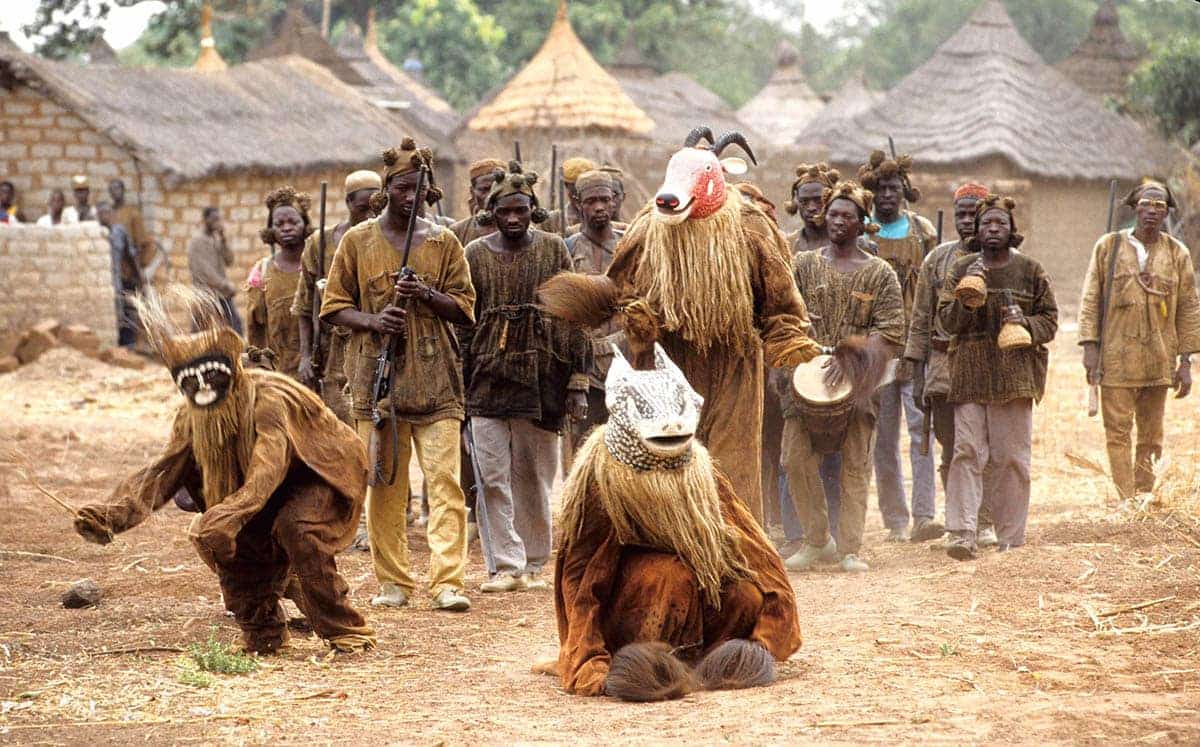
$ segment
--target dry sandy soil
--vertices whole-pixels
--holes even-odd
[[[1200,742],[1200,534],[1195,527],[1198,435],[1196,397],[1169,406],[1170,459],[1159,506],[1121,506],[1087,460],[1104,463],[1100,425],[1083,417],[1078,356],[1067,341],[1053,351],[1052,396],[1036,413],[1034,494],[1028,546],[961,565],[924,545],[886,546],[877,512],[871,511],[864,553],[872,572],[853,577],[827,572],[793,575],[806,642],[771,687],[749,691],[697,694],[669,704],[635,705],[565,696],[551,678],[530,673],[530,663],[556,651],[552,595],[541,591],[494,597],[474,593],[475,609],[462,617],[430,612],[421,603],[400,611],[369,612],[381,645],[367,654],[330,660],[316,638],[295,638],[293,647],[250,675],[221,677],[209,688],[181,684],[179,649],[210,636],[235,641],[237,629],[221,611],[216,583],[182,536],[187,519],[172,505],[106,548],[85,543],[71,531],[70,519],[13,469],[12,446],[33,460],[38,481],[76,506],[96,499],[161,445],[175,396],[164,371],[126,372],[57,349],[36,364],[0,378],[0,584],[0,742],[74,744],[205,742],[239,743],[688,742]],[[356,602],[364,607],[376,587],[366,555],[349,553],[340,560]],[[106,590],[99,607],[63,610],[58,597],[69,583],[88,576]],[[428,557],[422,535],[409,533],[418,570]],[[469,583],[483,580],[478,548],[473,546]]]

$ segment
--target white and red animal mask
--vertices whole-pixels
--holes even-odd
[[[681,223],[689,218],[703,218],[713,214],[721,208],[726,198],[726,174],[739,175],[747,171],[748,166],[742,158],[720,158],[721,153],[729,144],[737,144],[757,166],[755,157],[743,135],[737,132],[726,133],[714,142],[711,130],[706,127],[697,127],[685,138],[684,147],[673,155],[668,163],[664,180],[655,198],[655,218],[671,224]],[[705,139],[712,143],[711,147],[700,142]]]

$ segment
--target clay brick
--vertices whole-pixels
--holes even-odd
[[[22,336],[19,332],[14,331],[0,332],[0,357],[5,357],[14,355],[20,344]]]
[[[30,152],[33,157],[46,158],[59,158],[63,156],[64,152],[63,146],[56,144],[35,144],[30,148]]]
[[[58,336],[59,340],[64,344],[92,357],[96,357],[99,353],[101,345],[100,339],[90,327],[80,324],[71,324],[60,329]]]
[[[44,174],[49,168],[49,159],[35,159],[23,158],[16,162],[16,169],[18,173],[25,173],[37,175]]]
[[[48,142],[67,143],[73,143],[78,142],[78,132],[59,128],[46,128],[42,130],[43,140]]]
[[[4,100],[3,111],[6,115],[23,117],[35,114],[35,107],[30,103],[21,102],[14,99]]]
[[[36,360],[45,352],[55,346],[57,342],[56,337],[51,333],[35,327],[27,331],[23,337],[21,343],[16,352],[16,356],[22,364],[28,364]]]
[[[8,356],[0,357],[0,374],[10,373],[16,370],[20,365],[20,361],[14,356]]]
[[[85,173],[86,168],[84,162],[77,160],[60,159],[52,162],[52,169],[55,173],[68,176],[81,173]]]
[[[29,146],[20,142],[5,142],[0,145],[0,159],[23,159],[27,157],[29,152]]]
[[[95,159],[97,155],[97,150],[95,146],[89,145],[67,145],[65,149],[65,156],[73,158]]]
[[[138,370],[144,369],[148,363],[147,359],[135,353],[120,347],[109,347],[100,351],[99,356],[100,360],[111,365],[127,369]]]
[[[80,119],[74,115],[64,114],[55,118],[56,127],[61,130],[74,131],[82,131],[86,130],[88,126]]]

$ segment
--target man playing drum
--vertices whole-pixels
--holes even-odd
[[[843,572],[862,572],[869,568],[858,556],[864,526],[871,466],[872,435],[876,413],[873,401],[866,410],[853,405],[848,385],[832,390],[823,383],[827,354],[801,366],[794,376],[795,386],[781,393],[785,419],[783,438],[783,463],[790,484],[795,507],[805,531],[805,546],[784,563],[791,570],[805,570],[820,561],[838,561]],[[906,332],[900,285],[889,264],[857,247],[860,234],[878,229],[865,221],[872,209],[872,194],[853,182],[843,182],[824,191],[823,208],[829,243],[818,250],[797,254],[793,265],[796,283],[810,311],[813,339],[829,350],[852,335],[873,336],[896,347],[903,344]],[[826,502],[818,470],[823,454],[841,452],[841,517],[837,542],[830,536]]]

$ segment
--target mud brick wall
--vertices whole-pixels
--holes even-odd
[[[0,332],[22,330],[41,320],[51,319],[90,326],[104,342],[115,342],[115,307],[112,287],[110,254],[105,229],[94,223],[47,228],[25,225],[0,228]]]

